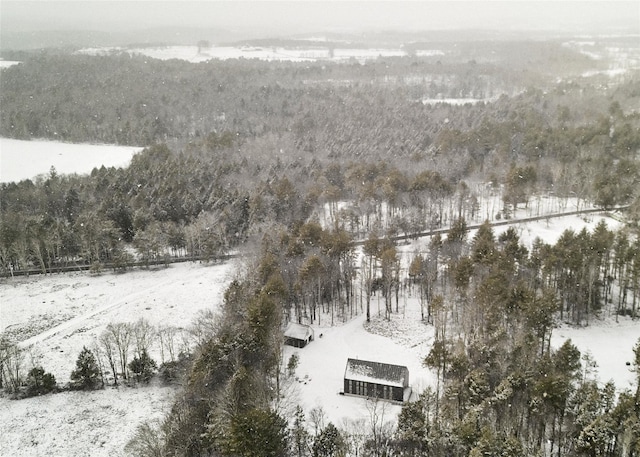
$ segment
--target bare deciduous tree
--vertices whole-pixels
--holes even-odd
[[[7,390],[14,393],[18,391],[22,383],[23,377],[22,371],[24,363],[24,351],[16,344],[12,343],[5,339],[0,341],[0,372],[2,379],[2,386]]]
[[[102,332],[98,338],[98,342],[101,350],[104,354],[106,358],[114,377],[114,384],[117,385],[118,383],[117,369],[118,364],[117,360],[118,356],[118,349],[116,345],[115,340],[113,333],[108,326],[106,330]]]
[[[164,364],[167,360],[167,354],[168,356],[168,362],[175,362],[175,345],[176,339],[179,329],[173,326],[160,326],[157,332],[158,340],[160,345],[161,359],[161,363]]]
[[[117,323],[107,325],[107,332],[110,332],[116,347],[119,359],[122,378],[127,379],[128,356],[133,333],[131,324],[125,323]]]
[[[155,330],[146,319],[140,318],[136,323],[131,326],[132,334],[133,332],[133,340],[135,344],[135,355],[140,358],[143,352],[149,352],[155,334]]]
[[[344,418],[342,430],[348,447],[349,456],[350,454],[355,456],[362,455],[364,444],[367,436],[366,427],[366,420],[362,418],[355,419],[351,418]]]
[[[321,405],[313,408],[309,412],[309,420],[313,427],[314,432],[314,436],[318,436],[320,432],[324,429],[326,416],[325,412]]]

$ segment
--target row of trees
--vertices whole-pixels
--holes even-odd
[[[477,222],[484,217],[497,219],[508,215],[516,205],[524,203],[538,206],[533,215],[542,215],[546,210],[534,196],[531,178],[536,172],[532,169],[515,167],[508,172],[505,190],[481,186],[473,190],[463,181],[454,185],[437,172],[429,171],[408,174],[386,164],[364,164],[332,165],[314,170],[302,189],[286,176],[267,178],[266,182],[252,182],[238,172],[238,187],[232,191],[222,180],[232,179],[221,171],[206,173],[208,159],[173,155],[165,145],[146,149],[136,157],[128,170],[95,170],[90,177],[60,176],[53,170],[40,180],[2,185],[0,189],[0,208],[3,216],[0,222],[0,269],[7,275],[12,271],[37,270],[46,273],[57,268],[81,265],[108,265],[116,269],[126,269],[129,265],[157,263],[179,257],[210,260],[220,256],[254,236],[272,230],[273,225],[294,228],[298,221],[312,217],[327,226],[339,226],[353,238],[362,237],[373,230],[392,236],[402,234],[411,235],[452,225],[459,218]],[[504,205],[491,209],[486,203],[502,193]],[[630,211],[631,219],[639,208],[635,202]],[[174,179],[176,169],[185,170],[178,180]],[[567,207],[558,199],[557,212]],[[480,210],[481,202],[487,206],[486,212]],[[195,180],[186,182],[190,175]]]
[[[90,348],[84,347],[78,358],[75,369],[71,375],[71,388],[90,389],[106,386],[111,381],[116,387],[122,382],[148,383],[158,370],[165,382],[173,382],[181,379],[189,360],[189,355],[194,345],[200,345],[207,332],[197,324],[187,330],[169,326],[153,327],[144,318],[132,323],[110,323],[96,338]],[[32,396],[50,392],[58,389],[54,376],[44,371],[35,352],[29,347],[23,348],[4,335],[0,335],[0,388],[13,395],[20,396]],[[159,365],[149,354],[155,352],[159,353]]]
[[[24,377],[21,370],[24,360],[23,351],[16,345],[11,344],[3,339],[0,349],[0,388],[9,393],[15,398],[23,398],[41,395],[59,391],[60,389],[53,374],[45,371],[43,367],[39,365],[33,366]],[[106,385],[100,361],[89,348],[84,347],[77,357],[75,370],[71,371],[69,388],[76,390],[92,390]],[[150,368],[155,368],[154,362],[144,352],[142,361],[145,365],[140,374],[139,381],[143,380],[142,375],[151,375]],[[139,370],[140,359],[135,358],[129,367],[135,372]]]
[[[277,270],[281,273],[286,300],[283,307],[286,319],[320,324],[322,318],[345,321],[364,311],[370,319],[373,293],[379,293],[384,303],[384,314],[387,319],[398,310],[401,295],[414,294],[420,298],[424,321],[434,323],[438,301],[447,301],[454,323],[464,323],[465,329],[480,328],[483,320],[491,320],[502,312],[497,296],[507,301],[520,300],[518,306],[538,314],[530,319],[547,322],[548,331],[555,318],[578,325],[586,325],[596,317],[629,315],[637,317],[639,313],[640,249],[637,239],[626,230],[611,231],[602,219],[591,233],[584,228],[579,233],[567,228],[554,245],[535,239],[530,250],[523,245],[514,226],[497,237],[488,221],[481,225],[472,239],[468,239],[466,221],[458,218],[445,236],[438,234],[431,237],[424,249],[407,253],[396,246],[392,239],[372,233],[357,250],[349,233],[343,227],[325,228],[315,222],[300,224],[289,232],[282,228],[263,237],[260,270],[265,277]],[[507,277],[517,279],[516,291],[509,291]],[[543,337],[547,342],[551,332],[545,331]],[[515,304],[504,305],[507,310]]]

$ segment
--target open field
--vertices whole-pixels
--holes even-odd
[[[141,147],[92,144],[74,144],[43,140],[26,141],[0,137],[0,183],[15,182],[26,179],[31,179],[42,174],[48,174],[52,166],[60,174],[89,174],[93,168],[107,167],[126,167],[134,154],[142,149]]]

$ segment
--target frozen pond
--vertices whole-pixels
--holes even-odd
[[[127,146],[84,144],[73,144],[42,140],[30,141],[0,138],[0,182],[5,183],[35,178],[35,176],[49,172],[53,165],[58,174],[88,174],[96,167],[120,167],[127,166],[135,153],[141,151],[141,147]]]

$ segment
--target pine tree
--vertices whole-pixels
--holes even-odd
[[[76,362],[76,369],[71,372],[71,380],[74,387],[83,390],[95,389],[100,379],[100,371],[94,355],[90,350],[85,347],[83,347]]]
[[[420,401],[405,403],[398,417],[397,434],[399,447],[408,455],[419,455],[426,447],[427,422],[427,418],[423,407],[424,403],[422,397]]]
[[[305,457],[309,455],[309,445],[310,435],[306,428],[306,423],[305,413],[299,405],[296,408],[294,418],[294,422],[290,432],[292,444],[292,449],[294,457]]]
[[[316,438],[313,445],[313,457],[336,457],[345,455],[345,442],[338,429],[330,422]]]
[[[299,362],[299,358],[297,354],[293,353],[290,357],[287,366],[287,372],[289,377],[293,377],[294,375]]]
[[[273,411],[260,409],[252,409],[246,413],[236,415],[231,421],[230,433],[222,439],[221,444],[225,455],[231,455],[239,457],[283,457],[287,455],[288,443],[288,433],[286,421]]]
[[[146,349],[142,349],[140,357],[135,357],[129,365],[129,369],[133,372],[138,382],[148,383],[151,379],[153,375],[157,368],[156,362],[148,355]]]
[[[27,376],[27,395],[32,396],[44,394],[51,392],[56,388],[56,383],[54,375],[50,373],[46,373],[42,367],[34,367],[29,372]]]

